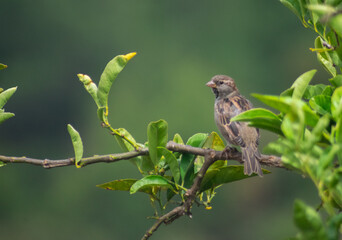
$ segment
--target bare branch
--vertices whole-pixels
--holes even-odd
[[[181,216],[184,215],[184,206],[180,206],[176,207],[172,210],[158,219],[153,225],[144,235],[141,240],[145,240],[152,236],[153,232],[155,232],[159,227],[162,223],[168,224],[169,223]]]
[[[76,159],[72,158],[57,160],[52,160],[46,159],[44,160],[40,159],[36,159],[24,157],[11,157],[0,155],[0,161],[7,163],[23,163],[37,165],[41,166],[44,168],[49,168],[69,166],[75,164],[74,160]],[[96,156],[86,158],[82,158],[82,160],[78,163],[81,167],[91,164],[103,162],[108,163],[116,162],[122,160],[130,159],[139,156],[148,154],[148,149],[140,149],[142,150],[123,153],[103,155]]]

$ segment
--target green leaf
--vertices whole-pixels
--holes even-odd
[[[231,121],[247,121],[251,123],[248,125],[255,127],[265,129],[269,131],[275,132],[277,134],[282,135],[282,132],[280,128],[281,124],[281,121],[279,117],[272,112],[266,109],[259,108],[256,108],[249,110],[242,113],[238,115],[231,119]]]
[[[322,93],[322,95],[328,96],[331,97],[335,89],[335,88],[329,85],[327,85],[324,89]]]
[[[0,63],[0,70],[7,68],[8,66]]]
[[[109,182],[97,185],[95,186],[97,187],[108,190],[121,191],[130,191],[131,187],[134,183],[138,181],[137,179],[119,179],[121,180],[116,180]],[[141,188],[137,191],[141,192],[146,193],[152,196],[153,195],[152,188]]]
[[[166,178],[163,177],[158,175],[149,175],[137,181],[131,186],[130,191],[131,194],[135,193],[141,189],[149,188],[154,187],[158,187],[164,189],[169,189],[173,190],[174,189],[173,187]]]
[[[336,186],[335,185],[333,189],[330,189],[331,193],[332,196],[335,203],[340,210],[342,207],[342,185],[340,181],[341,177],[340,174],[336,174],[338,175],[336,183],[337,183]],[[336,176],[335,173],[334,175]],[[340,161],[339,163],[341,163]]]
[[[318,0],[308,0],[310,4],[308,5],[306,5],[306,9],[307,7],[310,11],[309,10],[311,21],[309,21],[313,24],[315,29],[316,29],[316,24],[317,24],[319,19],[321,15],[321,11],[313,11],[315,10],[308,8],[311,6],[317,6]]]
[[[311,132],[311,134],[307,134],[305,138],[304,146],[310,150],[307,152],[313,152],[313,149],[314,145],[320,141],[322,137],[323,133],[329,125],[330,121],[330,114],[326,114],[320,118],[318,122]],[[310,133],[307,129],[306,133]]]
[[[231,119],[231,121],[250,121],[254,119],[273,119],[279,121],[281,124],[280,119],[277,115],[270,111],[266,109],[260,108],[253,108],[253,109],[243,112],[236,116]]]
[[[3,112],[1,113],[0,114],[0,124],[1,124],[8,119],[14,116],[15,116],[15,114],[7,112]]]
[[[292,97],[292,98],[297,99],[301,99],[304,94],[307,87],[309,83],[317,71],[318,70],[312,70],[303,74],[296,79],[292,86],[293,89],[294,87],[294,91]]]
[[[276,139],[278,140],[269,143],[264,147],[262,152],[270,154],[276,154],[274,155],[280,154],[278,155],[283,155],[284,152],[286,152],[286,148],[284,142],[289,140],[281,138]]]
[[[282,97],[270,95],[253,94],[251,95],[267,105],[282,112],[287,113],[289,110],[290,112],[290,103],[292,99],[289,97]]]
[[[342,38],[338,36],[335,32],[336,31],[331,30],[326,34],[326,38],[328,39],[330,45],[334,47],[335,48],[331,51],[329,51],[329,53],[331,56],[336,66],[338,66],[340,69],[342,66],[342,47],[340,43],[342,39]]]
[[[336,6],[342,2],[342,0],[326,0],[325,2],[327,5]]]
[[[105,107],[101,107],[97,109],[97,113],[99,120],[107,125],[108,125],[108,118],[107,109]]]
[[[253,121],[248,124],[248,126],[261,129],[265,129],[266,130],[274,133],[278,135],[283,136],[284,135],[282,131],[280,125],[278,128],[277,122],[274,121],[270,119],[267,119],[263,121]]]
[[[334,16],[329,19],[329,24],[332,29],[341,37],[342,37],[342,14],[338,13],[340,14],[338,14]]]
[[[311,207],[307,206],[305,203],[300,200],[296,200],[295,202],[294,209],[294,221],[296,225],[300,230],[303,236],[303,239],[318,239],[322,240],[327,239],[325,230],[323,224],[323,223],[317,211]]]
[[[184,182],[187,172],[188,174],[187,184],[190,184],[194,175],[194,160],[195,156],[192,154],[185,153],[181,155],[180,167],[181,177]],[[195,147],[202,147],[205,141],[208,136],[208,134],[201,133],[197,133],[189,138],[186,144]]]
[[[331,146],[330,146],[324,150],[323,154],[320,156],[319,163],[319,171],[317,175],[320,176],[321,176],[322,171],[326,169],[333,161],[335,156],[340,150],[341,149],[340,145],[335,144]]]
[[[309,102],[310,106],[317,112],[322,115],[329,114],[330,114],[331,104],[331,97],[324,95],[317,95],[319,96],[314,96]]]
[[[342,87],[337,87],[339,88],[336,88],[331,98],[331,111],[333,118],[334,116],[335,121],[339,121],[337,120],[342,117]]]
[[[334,77],[336,76],[336,70],[334,66],[333,62],[330,56],[326,51],[329,51],[324,49],[326,49],[323,45],[322,43],[323,41],[320,36],[315,39],[315,49],[317,49],[317,56],[318,60],[329,73]],[[319,50],[321,49],[325,50],[323,51]]]
[[[167,188],[166,199],[167,197],[167,202],[169,202],[177,193],[172,190],[168,189]]]
[[[124,136],[136,145],[139,145],[133,137],[127,130],[123,128],[118,128],[120,129],[115,129],[119,134],[119,136],[116,135],[115,134],[115,139],[116,139],[122,151],[126,152],[133,151],[135,150],[133,146],[128,142],[121,137],[122,136]],[[133,158],[129,159],[130,162],[137,166],[140,172],[147,172],[154,169],[154,166],[149,156],[140,156]]]
[[[121,180],[116,180],[109,182],[97,185],[95,186],[97,187],[109,190],[122,191],[130,191],[131,186],[137,181],[139,180],[135,179],[119,179]]]
[[[14,88],[10,88],[0,93],[0,109],[4,107],[4,106],[14,93],[16,92],[17,88],[18,87],[12,87]]]
[[[183,139],[181,137],[177,132],[174,136],[173,141],[174,142],[178,144],[182,144],[184,145]],[[177,152],[175,152],[173,153],[176,158],[179,158],[181,155],[181,153]]]
[[[166,147],[167,142],[168,138],[168,125],[166,121],[164,120],[157,120],[159,121],[151,122],[149,124],[147,130],[148,141],[149,155],[152,161],[155,166],[158,164],[160,158],[158,155],[157,147],[161,146],[162,147]]]
[[[97,96],[97,90],[98,90],[96,85],[91,79],[88,75],[80,74],[77,75],[79,79],[84,85],[84,87],[90,95],[91,95],[97,106],[98,108],[99,106],[99,102]]]
[[[280,94],[281,97],[292,97],[292,96],[294,89],[291,87],[287,89]]]
[[[295,141],[295,143],[299,143],[302,138],[304,131],[304,113],[299,108],[298,111],[289,112],[284,116],[281,127],[282,131],[287,138],[293,141]]]
[[[81,160],[83,156],[83,144],[79,133],[69,124],[67,126],[69,134],[70,135],[74,150],[75,154],[75,164],[77,168],[78,168],[82,167],[78,164]]]
[[[333,78],[329,79],[329,80],[332,84],[333,85],[336,87],[342,86],[342,75],[340,74],[338,75],[337,75]]]
[[[339,233],[339,229],[342,223],[342,214],[341,212],[337,214],[330,219],[328,220],[327,225],[328,229],[327,233],[329,234],[329,239],[339,239],[340,234]]]
[[[97,185],[95,186],[97,187],[108,190],[121,191],[130,191],[132,185],[138,181],[138,179],[119,179],[121,180],[116,180],[109,182]],[[137,191],[141,192],[146,193],[150,195],[153,195],[152,190],[152,188],[141,188]]]
[[[119,136],[115,135],[115,137],[119,145],[124,152],[134,151],[135,150],[133,146],[128,142],[121,137],[120,136],[122,136],[126,137],[128,139],[135,144],[137,144],[134,138],[133,137],[126,129],[122,128],[117,128],[119,129],[115,129],[119,134]]]
[[[177,132],[174,136],[173,141],[174,142],[178,144],[184,144],[183,140],[179,134]]]
[[[126,65],[130,59],[136,55],[136,53],[130,53],[126,55],[120,55],[113,58],[106,66],[100,78],[97,93],[98,102],[100,107],[104,107],[106,110],[108,107],[108,98],[109,92],[113,83],[117,76],[123,69]]]
[[[210,171],[207,171],[202,181],[200,188],[200,192],[204,192],[205,191],[216,187],[225,183],[227,183],[240,180],[251,177],[257,176],[257,174],[253,174],[250,176],[244,174],[243,166],[241,165],[228,165],[230,166],[225,166],[221,168],[214,169]],[[270,173],[270,172],[264,169],[262,169],[263,173],[266,174]]]
[[[283,97],[268,95],[252,94],[253,96],[263,102],[267,105],[276,109],[279,110],[284,113],[288,113],[292,112],[294,113],[301,110],[304,112],[305,116],[305,123],[308,125],[314,127],[317,122],[319,118],[303,101],[294,99],[289,97]]]
[[[323,92],[323,91],[326,87],[326,85],[324,84],[319,84],[315,85],[308,85],[303,95],[303,98],[306,99],[310,99],[315,96],[317,95],[321,95]]]
[[[209,149],[213,149],[217,151],[221,151],[225,149],[225,145],[223,141],[216,132],[212,132],[206,139],[202,147],[202,148]],[[204,162],[204,157],[202,156],[197,156],[194,162],[194,173],[197,173],[200,169],[202,166]],[[216,168],[221,167],[226,165],[226,161],[222,160],[217,160],[219,161],[215,161],[210,167],[209,170],[212,168]]]
[[[317,0],[310,0],[310,4],[308,5],[307,6],[308,9],[317,14],[317,16],[315,16],[315,22],[317,22],[318,18],[324,15],[331,14],[335,12],[335,9],[332,7],[326,4],[317,4],[320,2]]]
[[[157,147],[160,156],[163,155],[165,159],[166,162],[170,168],[175,183],[179,183],[180,179],[180,171],[177,159],[176,158],[173,153],[164,147]]]
[[[136,158],[138,159],[137,162],[139,163],[139,167],[140,171],[147,173],[148,172],[154,169],[154,166],[152,162],[150,157],[147,154],[146,156],[141,156]]]
[[[2,167],[6,165],[7,164],[1,161],[0,162],[0,167]]]
[[[208,148],[213,149],[217,151],[221,151],[224,150],[225,146],[224,142],[223,141],[216,132],[212,132],[209,136],[207,134],[203,134],[201,138],[197,140],[204,139],[205,139],[205,141],[202,145],[202,148]]]
[[[302,0],[280,0],[281,3],[292,11],[300,20],[305,27],[307,27],[308,26],[305,20],[306,11],[303,6]]]

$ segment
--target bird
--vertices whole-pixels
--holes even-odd
[[[242,159],[244,163],[244,175],[250,175],[256,172],[261,178],[263,175],[259,161],[261,157],[258,147],[260,134],[259,133],[259,129],[253,127],[249,127],[247,122],[230,121],[232,118],[243,112],[253,108],[251,102],[243,96],[240,93],[234,81],[231,77],[224,75],[215,75],[206,85],[211,88],[215,96],[214,115],[216,124],[224,139],[229,143],[225,150],[226,151],[230,150],[230,145],[240,146],[242,154]]]

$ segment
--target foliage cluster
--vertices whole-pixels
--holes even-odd
[[[327,84],[309,85],[317,70],[311,70],[299,76],[292,86],[278,96],[253,94],[255,97],[267,105],[281,112],[276,114],[266,109],[254,109],[237,116],[234,120],[249,121],[251,125],[271,131],[279,135],[279,139],[268,144],[267,149],[281,155],[283,163],[288,167],[310,178],[315,185],[322,202],[316,211],[313,207],[306,205],[302,200],[296,200],[294,208],[294,222],[301,232],[293,239],[338,239],[341,230],[342,216],[340,212],[342,208],[342,125],[342,76],[341,72],[342,66],[342,26],[341,1],[286,0],[280,1],[297,15],[304,26],[315,31],[318,35],[311,50],[317,54],[317,59],[331,76]],[[318,213],[322,209],[323,214]]]

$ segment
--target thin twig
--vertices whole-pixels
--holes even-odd
[[[60,160],[38,159],[23,157],[13,157],[0,155],[0,161],[7,163],[23,163],[36,165],[41,166],[44,168],[52,168],[59,167],[70,166],[75,164],[75,158],[62,159]],[[91,164],[99,163],[101,162],[110,163],[133,158],[139,156],[148,154],[148,149],[140,149],[142,150],[123,153],[93,156],[93,157],[82,158],[82,159],[79,163],[81,167]]]
[[[168,222],[172,219],[174,219],[177,215],[182,213],[183,211],[184,213],[184,206],[179,206],[177,207],[176,207],[172,210],[158,219],[152,226],[144,235],[142,238],[142,240],[146,240],[147,239],[151,236],[152,236],[153,232],[155,232],[163,222],[164,223],[166,224],[171,222]]]

